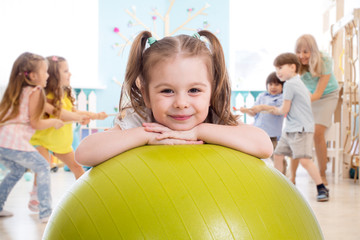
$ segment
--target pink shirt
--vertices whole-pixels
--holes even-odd
[[[0,147],[24,151],[37,151],[29,142],[31,136],[35,133],[35,129],[32,128],[30,124],[29,109],[29,99],[31,94],[35,91],[42,88],[39,86],[34,87],[28,86],[23,88],[21,95],[20,101],[19,112],[18,116],[6,122],[9,123],[26,123],[24,124],[9,124],[0,126]]]

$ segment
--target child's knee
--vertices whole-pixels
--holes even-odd
[[[305,168],[306,168],[312,164],[312,160],[308,158],[304,158],[300,159],[300,164]]]

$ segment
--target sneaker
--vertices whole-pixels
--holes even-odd
[[[323,188],[318,191],[317,200],[319,202],[324,202],[329,200],[329,190],[325,188]]]
[[[50,216],[47,217],[43,218],[40,219],[41,224],[42,223],[47,223],[49,220]]]
[[[37,192],[30,192],[30,199],[28,203],[28,208],[31,210],[29,211],[35,212],[39,212],[39,202],[37,196]]]
[[[3,211],[0,211],[0,217],[9,217],[13,216],[13,213],[10,212],[5,210],[1,210]]]

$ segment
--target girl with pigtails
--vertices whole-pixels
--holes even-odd
[[[81,142],[75,153],[76,160],[81,164],[89,166],[95,166],[127,150],[144,145],[202,144],[207,143],[220,145],[235,149],[260,158],[270,157],[272,153],[272,146],[269,136],[262,130],[254,126],[243,124],[231,113],[230,106],[231,91],[229,78],[227,73],[223,51],[220,43],[216,36],[208,31],[204,30],[197,32],[194,36],[182,35],[157,40],[147,31],[141,32],[135,39],[131,48],[119,105],[121,113],[115,121],[115,127],[108,131],[90,135]]]
[[[35,129],[60,128],[65,124],[61,120],[57,119],[42,119],[41,117],[44,111],[45,101],[45,97],[43,89],[46,85],[49,76],[47,72],[48,68],[48,63],[45,58],[35,54],[25,52],[18,57],[14,63],[7,88],[0,103],[0,162],[10,170],[10,171],[1,182],[0,187],[0,217],[11,217],[13,214],[3,208],[8,196],[15,185],[21,178],[27,169],[30,169],[38,175],[39,218],[42,223],[46,223],[52,211],[51,204],[50,179],[50,168],[48,163],[36,150],[29,142],[31,136],[35,133]]]

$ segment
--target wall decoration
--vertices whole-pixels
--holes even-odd
[[[191,21],[200,15],[207,16],[206,9],[211,6],[207,3],[200,9],[196,12],[194,8],[187,8],[187,18],[177,27],[173,30],[170,30],[170,14],[174,6],[175,0],[170,0],[170,4],[167,10],[164,15],[159,12],[155,6],[150,13],[152,21],[152,27],[150,27],[136,15],[136,6],[132,6],[130,10],[126,9],[125,11],[131,18],[126,26],[130,27],[141,26],[145,30],[150,31],[155,38],[159,39],[166,36],[171,36],[175,34],[180,30],[187,30],[193,32],[198,31],[202,29],[208,29],[210,25],[207,20],[203,21],[202,27],[195,29],[186,27]],[[121,55],[124,50],[124,48],[132,43],[132,39],[125,36],[118,27],[114,27],[113,32],[120,36],[124,43],[117,43],[113,44],[113,48],[120,48],[118,55]],[[162,21],[164,25],[164,29],[163,34],[158,33],[157,28],[157,21]]]

